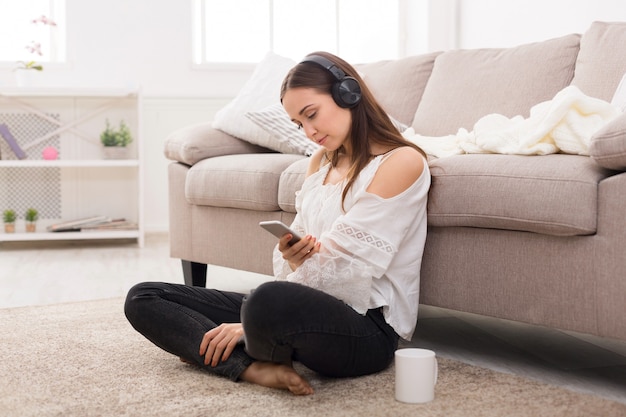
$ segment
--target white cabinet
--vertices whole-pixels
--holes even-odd
[[[0,88],[0,125],[5,124],[27,157],[20,160],[4,138],[0,136],[0,212],[12,208],[18,216],[15,233],[6,233],[0,228],[0,241],[110,239],[135,239],[143,247],[144,234],[143,217],[143,181],[141,123],[141,96],[138,90],[122,89]],[[93,216],[105,216],[112,219],[124,219],[137,225],[135,229],[124,230],[100,230],[68,232],[46,232],[47,225]],[[128,147],[129,154],[123,159],[106,159],[100,137],[108,122],[116,129],[122,120],[130,129],[134,141]],[[24,212],[31,207],[40,211],[36,232],[25,232]],[[58,158],[53,160],[44,159],[43,152],[50,147],[58,152]]]

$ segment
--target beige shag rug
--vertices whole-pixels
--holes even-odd
[[[402,404],[394,400],[394,368],[375,375],[351,379],[329,379],[320,377],[306,369],[299,368],[311,382],[317,393],[307,397],[296,397],[287,392],[265,388],[246,383],[235,383],[182,363],[178,359],[159,350],[132,329],[123,315],[123,299],[106,300],[0,310],[0,417],[49,416],[280,416],[444,416],[448,417],[497,416],[568,416],[626,416],[626,405],[445,359],[439,357],[439,379],[434,402],[421,405]]]

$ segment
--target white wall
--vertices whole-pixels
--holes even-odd
[[[144,94],[143,125],[145,148],[145,218],[147,231],[166,230],[168,221],[166,174],[168,161],[163,157],[163,141],[170,132],[187,124],[210,120],[217,109],[230,97],[234,96],[250,74],[251,70],[193,70],[191,62],[191,0],[66,0],[67,12],[68,64],[60,66],[48,65],[43,74],[43,82],[49,85],[100,86],[141,85]],[[453,48],[502,47],[543,40],[575,32],[583,33],[593,20],[626,21],[626,8],[621,0],[430,0],[428,17],[431,51]],[[407,23],[409,36],[405,50],[413,52],[422,48],[423,42],[409,37],[422,32],[419,26],[424,24],[424,16],[416,16]],[[7,68],[0,68],[0,85],[14,85],[13,73]]]
[[[464,0],[458,0],[458,19],[457,46],[461,48],[507,47],[559,37],[571,33],[584,33],[593,21],[626,21],[626,8],[623,0]]]

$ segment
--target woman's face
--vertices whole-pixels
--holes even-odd
[[[349,144],[347,140],[351,125],[351,113],[349,109],[339,107],[334,101],[330,94],[322,93],[315,89],[302,87],[290,89],[285,92],[282,101],[284,107],[291,120],[304,130],[307,137],[330,151],[334,151],[343,145],[347,148]]]

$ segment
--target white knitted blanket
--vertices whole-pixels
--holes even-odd
[[[490,114],[477,121],[471,133],[462,128],[454,135],[437,137],[417,135],[412,127],[403,132],[405,138],[417,144],[428,154],[439,157],[468,153],[488,153],[534,155],[542,155],[561,152],[571,154],[588,155],[590,139],[596,131],[621,113],[620,107],[599,99],[587,96],[574,86],[568,86],[562,90],[551,100],[540,103],[531,108],[529,117],[516,116],[511,118],[498,114]]]

